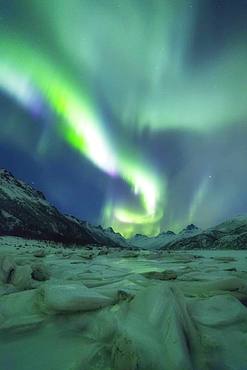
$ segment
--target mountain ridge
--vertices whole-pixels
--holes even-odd
[[[238,216],[227,220],[213,227],[203,230],[192,224],[183,229],[180,233],[176,234],[171,231],[163,232],[155,237],[149,237],[138,234],[127,240],[118,233],[115,233],[111,227],[105,229],[101,226],[92,225],[89,222],[80,220],[74,216],[63,214],[55,207],[48,202],[43,193],[21,180],[16,179],[9,170],[0,169],[0,236],[17,236],[30,239],[43,240],[48,240],[56,242],[61,242],[65,244],[92,245],[96,245],[125,248],[156,249],[164,250],[197,249],[247,249],[247,216]]]
[[[31,238],[41,240],[50,240],[67,244],[73,243],[83,245],[91,244],[104,245],[118,247],[127,247],[129,243],[119,234],[113,232],[115,231],[92,225],[86,221],[82,221],[72,216],[63,214],[55,207],[48,202],[42,192],[25,183],[21,180],[16,179],[12,173],[5,169],[0,169],[0,235],[18,236],[26,238]]]
[[[220,223],[213,227],[205,229],[201,229],[193,224],[189,225],[177,234],[170,231],[160,233],[160,234],[154,237],[150,237],[138,234],[129,239],[130,243],[137,247],[141,247],[144,249],[177,250],[206,249],[247,249],[247,216],[243,215],[240,215]]]

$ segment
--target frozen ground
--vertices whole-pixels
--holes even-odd
[[[247,370],[247,251],[206,251],[198,250],[178,252],[133,251],[102,248],[84,249],[66,249],[56,244],[24,240],[20,238],[0,237],[0,370],[169,370],[205,369],[220,370]]]

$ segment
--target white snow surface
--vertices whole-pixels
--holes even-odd
[[[213,370],[217,369],[242,370],[246,368],[247,358],[246,348],[247,340],[247,251],[235,251],[199,250],[178,252],[154,251],[147,250],[137,251],[112,248],[104,249],[95,247],[91,249],[70,247],[65,249],[62,244],[40,242],[11,237],[0,237],[0,369],[23,370],[41,370],[45,369],[60,370],[146,370]]]

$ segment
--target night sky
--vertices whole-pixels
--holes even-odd
[[[247,213],[247,0],[23,0],[0,0],[0,165],[44,192],[47,198],[62,211],[103,226],[113,226],[114,230],[128,236],[138,233],[153,235],[168,229],[177,231],[192,222],[203,228],[237,215]]]

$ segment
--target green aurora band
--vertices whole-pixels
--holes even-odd
[[[88,92],[80,87],[73,81],[47,58],[45,58],[37,51],[32,50],[31,45],[25,45],[17,39],[13,44],[13,38],[1,42],[0,47],[3,57],[0,63],[0,88],[11,96],[28,109],[33,110],[36,101],[42,98],[57,116],[57,129],[67,142],[84,155],[96,166],[111,176],[119,176],[129,184],[134,194],[140,198],[141,207],[139,211],[121,206],[107,204],[103,212],[104,225],[112,225],[114,229],[129,237],[135,230],[134,225],[142,224],[147,232],[153,234],[159,231],[159,222],[163,215],[162,209],[165,205],[160,203],[161,195],[158,180],[149,168],[147,170],[132,158],[128,160],[128,156],[120,155],[111,143],[104,133],[104,127]]]
[[[200,214],[200,206],[205,203],[210,186],[209,173],[206,168],[203,178],[199,179],[186,214],[180,217],[167,206],[171,192],[169,180],[165,170],[159,174],[146,152],[135,146],[132,136],[148,129],[148,133],[163,133],[177,130],[206,136],[237,123],[246,124],[247,116],[246,91],[247,81],[246,67],[247,63],[246,33],[228,32],[218,49],[195,62],[190,55],[199,14],[207,16],[207,2],[196,0],[124,0],[59,0],[59,6],[56,0],[33,0],[24,8],[20,2],[14,1],[17,8],[18,20],[15,16],[4,26],[0,25],[0,89],[29,111],[41,110],[41,116],[48,110],[53,113],[56,130],[68,144],[78,151],[112,179],[122,179],[130,187],[129,198],[120,201],[109,196],[102,210],[101,222],[128,237],[138,232],[148,235],[157,235],[168,219],[166,226],[176,231],[187,222],[193,222]],[[116,131],[109,129],[107,119],[103,114],[95,92],[95,85],[108,109],[117,122],[109,122],[117,127]],[[177,192],[183,187],[184,174],[177,174],[179,186]],[[210,44],[213,40],[203,38]]]

